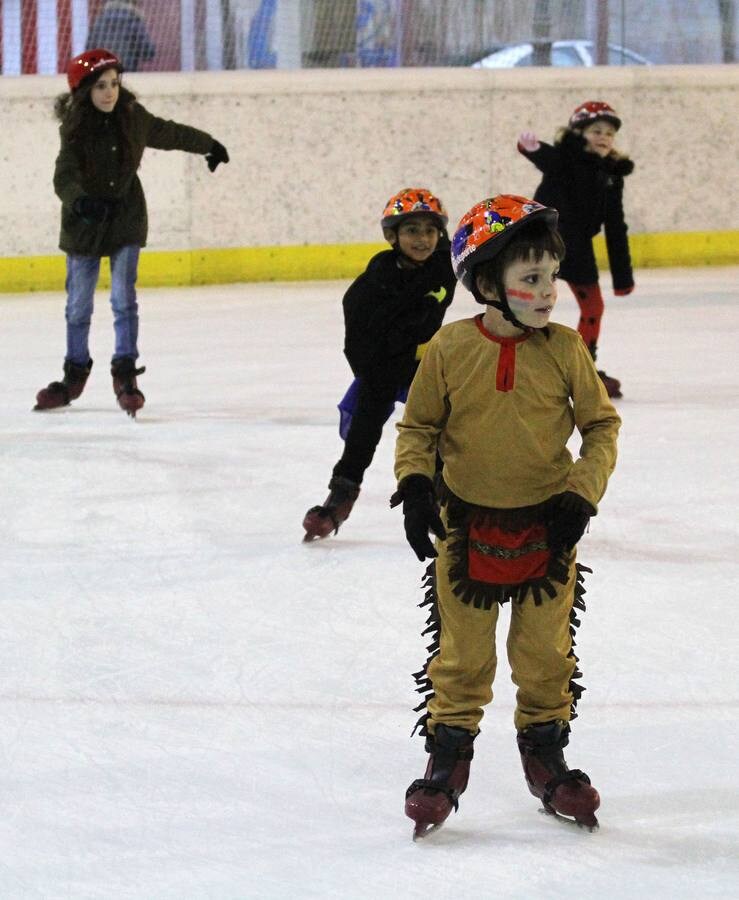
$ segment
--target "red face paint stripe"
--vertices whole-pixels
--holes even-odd
[[[535,299],[533,294],[525,292],[512,289],[508,289],[506,292],[509,297],[514,297],[526,301],[532,301]]]

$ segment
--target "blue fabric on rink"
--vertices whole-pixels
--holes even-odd
[[[338,407],[340,414],[339,429],[339,433],[342,440],[346,440],[351,424],[353,415],[356,410],[359,391],[361,384],[361,379],[355,378],[349,387],[344,396],[339,402]],[[395,409],[395,403],[399,402],[406,403],[409,387],[404,387],[399,389],[394,402],[389,404],[385,421],[388,419]]]

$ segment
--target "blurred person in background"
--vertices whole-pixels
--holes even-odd
[[[155,57],[156,49],[147,29],[141,9],[141,0],[106,0],[89,33],[86,46],[88,50],[101,47],[110,48],[120,61],[125,72],[137,72],[141,63],[149,61]]]

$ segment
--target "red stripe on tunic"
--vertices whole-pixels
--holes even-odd
[[[496,390],[503,392],[508,392],[514,389],[515,380],[516,346],[529,338],[530,332],[523,334],[516,338],[505,338],[494,335],[486,329],[482,321],[483,315],[481,314],[475,317],[476,324],[482,335],[500,346],[496,377]]]
[[[515,344],[507,343],[501,343],[497,370],[496,375],[496,388],[498,391],[505,392],[512,390],[515,382],[515,371],[516,349]]]

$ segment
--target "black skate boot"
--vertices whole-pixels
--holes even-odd
[[[64,374],[62,382],[54,381],[37,393],[34,410],[41,411],[48,410],[68,405],[71,401],[76,399],[82,394],[93,365],[92,358],[83,366],[65,360],[63,368]]]
[[[112,360],[111,371],[113,382],[113,388],[121,408],[131,417],[135,417],[137,412],[144,406],[145,397],[137,386],[137,377],[145,372],[145,367],[136,368],[134,359],[130,357],[119,357]]]
[[[599,793],[591,786],[589,777],[580,770],[568,768],[563,756],[563,749],[569,742],[569,725],[559,720],[531,726],[518,733],[517,741],[526,780],[530,792],[541,800],[546,813],[567,819],[592,832],[598,829],[598,822],[594,814],[600,804]]]
[[[598,374],[606,389],[609,398],[616,399],[622,398],[621,383],[618,379],[608,375],[602,370],[598,370]]]
[[[334,475],[331,479],[329,485],[330,492],[322,506],[315,506],[308,510],[303,521],[303,526],[306,532],[303,541],[308,542],[326,537],[332,533],[337,533],[340,525],[347,519],[360,492],[360,486],[355,482],[342,476]]]
[[[417,840],[438,829],[453,810],[458,810],[458,799],[467,786],[475,736],[465,730],[438,724],[433,735],[429,734],[426,740],[426,750],[430,755],[424,777],[413,782],[406,791],[405,814],[415,821],[413,840]]]

